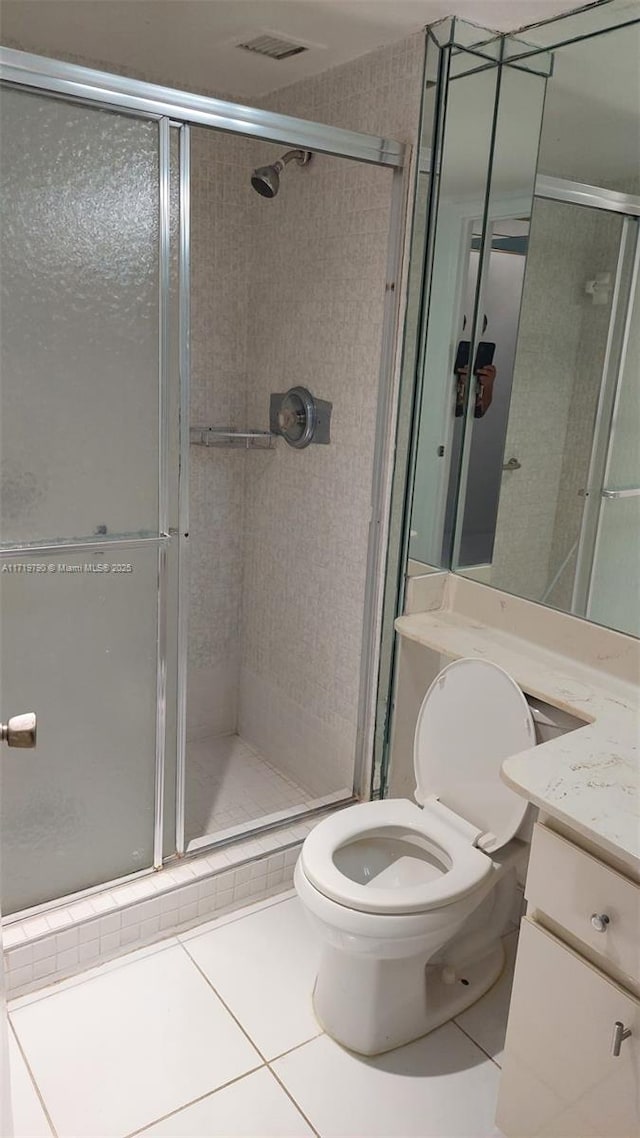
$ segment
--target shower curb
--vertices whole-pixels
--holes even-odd
[[[294,867],[304,839],[320,818],[315,818],[218,850],[173,863],[160,870],[35,915],[5,919],[3,929],[5,981],[9,999],[24,995],[178,932],[185,931],[215,917],[291,888]]]

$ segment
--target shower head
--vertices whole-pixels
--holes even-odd
[[[280,182],[280,174],[290,160],[301,166],[307,165],[311,158],[311,152],[299,149],[295,149],[287,152],[278,159],[274,164],[257,168],[253,172],[251,179],[251,185],[260,195],[269,199],[274,198],[278,193]]]

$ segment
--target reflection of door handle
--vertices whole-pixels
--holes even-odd
[[[504,471],[514,471],[520,469],[522,465],[515,457],[511,457],[507,462],[503,464],[502,469]]]
[[[619,1057],[621,1053],[621,1048],[624,1041],[632,1036],[632,1030],[628,1028],[620,1021],[616,1021],[614,1025],[614,1030],[612,1046],[612,1053],[613,1057]]]
[[[6,724],[0,723],[0,741],[6,741],[9,747],[32,748],[36,746],[37,722],[35,713],[29,712],[10,718]]]

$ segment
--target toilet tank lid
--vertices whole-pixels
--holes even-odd
[[[528,704],[519,686],[509,674],[491,661],[461,658],[444,668],[429,687],[419,711],[414,740],[414,763],[416,779],[416,801],[421,805],[435,798],[482,832],[478,844],[486,853],[500,849],[515,835],[525,815],[528,803],[501,781],[500,768],[505,759],[535,745],[535,728]]]

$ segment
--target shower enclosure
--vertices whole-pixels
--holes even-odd
[[[2,545],[0,551],[2,702],[5,716],[28,709],[38,713],[38,748],[4,757],[1,835],[3,911],[13,914],[156,868],[173,858],[369,793],[394,395],[393,363],[406,184],[405,147],[397,142],[180,92],[2,49]],[[270,395],[302,386],[333,405],[330,443],[298,450],[270,431]],[[274,201],[251,188],[252,171],[273,164],[288,147],[306,155],[286,170]]]

